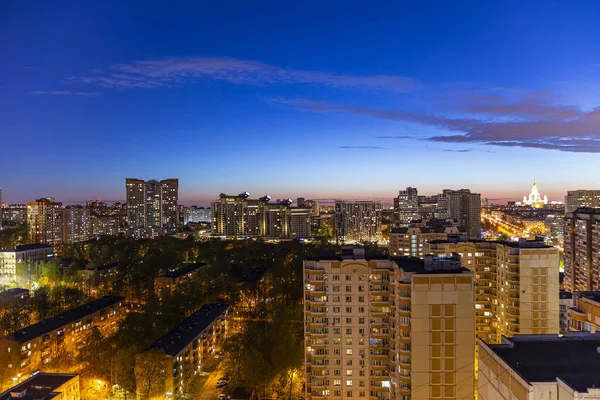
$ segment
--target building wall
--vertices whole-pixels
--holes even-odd
[[[53,390],[61,394],[57,397],[51,400],[80,400],[80,385],[79,374],[67,382]]]
[[[0,275],[5,275],[14,278],[16,275],[17,264],[22,262],[27,263],[34,263],[45,262],[51,260],[53,255],[53,250],[52,246],[47,248],[34,249],[23,251],[0,251]]]
[[[121,320],[125,317],[126,312],[124,301],[98,311],[84,317],[80,320],[61,327],[48,333],[34,338],[26,342],[16,341],[14,347],[21,351],[21,364],[16,368],[23,379],[29,377],[34,371],[42,369],[49,362],[59,356],[65,356],[69,353],[72,357],[77,355],[85,338],[93,327],[98,327],[103,336],[108,336],[115,333]]]
[[[411,400],[423,400],[439,398],[465,399],[474,397],[475,389],[474,361],[475,357],[475,307],[473,274],[450,274],[412,275],[411,319],[412,325],[411,337],[412,387]]]
[[[491,351],[483,341],[479,340],[478,361],[478,392],[479,400],[526,400],[533,399],[530,394],[534,389],[504,362]]]
[[[600,290],[600,210],[587,209],[572,213],[568,213],[565,218],[564,247],[564,256],[565,278],[564,282],[565,290],[572,292],[579,291],[591,291]]]
[[[345,242],[380,242],[382,233],[381,230],[381,203],[372,201],[344,201],[336,200],[335,204],[336,226],[336,237],[338,241]]]
[[[575,293],[573,297],[573,306],[569,311],[569,312],[571,318],[569,331],[584,331],[594,333],[600,331],[600,302],[585,297],[578,293]]]
[[[63,228],[62,219],[62,203],[50,201],[27,202],[27,215],[28,237],[29,243],[40,243],[50,245],[59,249],[62,244],[62,232]]]

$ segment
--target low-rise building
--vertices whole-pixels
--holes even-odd
[[[156,294],[160,296],[167,293],[172,293],[172,292],[177,284],[190,279],[203,267],[207,265],[204,263],[189,263],[178,269],[170,270],[163,275],[156,277],[154,281]]]
[[[0,292],[0,305],[4,303],[9,301],[14,300],[26,299],[30,297],[30,290],[22,288],[11,288]]]
[[[164,352],[163,366],[165,373],[165,379],[164,396],[177,396],[185,394],[189,382],[198,372],[202,371],[203,362],[209,355],[213,355],[218,349],[218,343],[227,336],[227,322],[230,306],[225,303],[216,303],[206,304],[147,348],[145,352],[136,357],[136,377],[144,376],[144,372],[139,370],[145,368],[144,357],[151,351],[157,350]],[[138,382],[138,391],[145,389],[146,382]]]
[[[569,325],[569,331],[581,331],[593,333],[600,331],[600,292],[575,292],[573,296],[572,306],[569,311],[570,320]]]
[[[551,400],[600,400],[600,390],[598,384],[600,365],[600,335],[576,334],[561,337],[557,335],[517,335],[510,339],[503,337],[502,344],[490,345],[479,339],[478,374],[478,395],[480,400],[502,400],[506,399],[535,400],[542,399]]]
[[[22,263],[34,263],[45,262],[51,260],[54,254],[52,246],[44,244],[26,244],[0,250],[0,275],[7,276],[13,278],[16,276],[16,272],[17,264]]]
[[[104,336],[113,334],[117,330],[118,324],[124,317],[126,312],[125,305],[125,297],[109,295],[70,310],[17,331],[9,335],[9,340],[13,341],[15,350],[20,351],[21,361],[16,367],[15,375],[27,377],[47,364],[60,355],[77,354],[86,336],[85,333],[90,332],[96,326]]]
[[[47,373],[39,373],[0,394],[0,400],[80,400],[80,390],[79,375]]]

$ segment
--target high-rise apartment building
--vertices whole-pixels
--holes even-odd
[[[1,210],[2,218],[4,227],[11,226],[17,226],[26,225],[27,221],[27,208],[26,204],[4,204],[0,206]]]
[[[545,245],[543,241],[521,239],[517,242],[470,241],[467,236],[458,236],[445,241],[433,241],[426,244],[424,252],[442,256],[454,253],[460,254],[462,265],[475,273],[476,326],[478,338],[490,343],[498,343],[502,336],[511,337],[517,334],[559,334],[559,258],[558,249]]]
[[[445,191],[448,204],[448,211],[449,217],[458,221],[460,231],[464,232],[473,238],[479,238],[481,235],[481,195],[478,193],[473,193],[468,189],[462,189],[458,190],[451,190]]]
[[[423,260],[405,257],[391,258],[381,255],[369,255],[361,248],[343,247],[340,255],[311,258],[304,261],[304,291],[306,399],[352,399],[356,398],[417,400],[434,399],[465,399],[474,397],[475,381],[475,303],[473,287],[473,273],[462,267],[457,257],[439,258],[428,256]]]
[[[571,303],[568,312],[569,314],[568,323],[568,331],[579,331],[593,333],[600,333],[600,294],[599,290],[594,292],[576,292],[572,294]]]
[[[174,230],[178,224],[177,215],[178,189],[178,179],[167,179],[159,181],[153,180],[145,181],[138,179],[126,178],[126,201],[128,221],[128,226],[134,235],[155,237],[160,234],[170,232]]]
[[[335,200],[335,227],[336,239],[340,242],[380,242],[382,231],[381,225],[382,221],[381,216],[381,202],[375,201],[351,201]]]
[[[213,234],[231,237],[264,237],[278,239],[307,238],[311,236],[311,210],[307,208],[292,207],[292,199],[281,200],[271,203],[271,197],[266,195],[258,199],[249,199],[249,193],[245,192],[236,196],[221,194],[218,200],[211,203],[212,222]]]
[[[565,212],[567,213],[576,211],[579,208],[600,208],[600,190],[574,190],[572,191],[568,191],[565,197]]]
[[[564,283],[565,290],[570,292],[581,291],[596,291],[600,290],[600,209],[586,208],[581,208],[573,212],[567,213],[565,217],[564,242],[564,270],[565,274]]]
[[[27,203],[27,213],[28,239],[30,243],[38,243],[47,244],[56,248],[60,248],[62,244],[63,218],[62,203],[54,201],[54,198],[43,198],[35,201]]]
[[[88,208],[78,205],[71,205],[63,208],[63,243],[67,244],[76,243],[88,240],[90,238],[91,230],[90,210]]]
[[[192,206],[186,209],[185,214],[184,224],[187,224],[188,222],[195,223],[203,222],[207,223],[211,223],[211,208],[207,208],[195,206]]]
[[[90,237],[99,237],[105,235],[117,235],[126,232],[127,224],[127,213],[125,204],[120,202],[116,202],[109,206],[107,203],[97,200],[91,200],[86,203],[86,207],[90,213]]]
[[[453,220],[430,220],[411,223],[408,227],[392,228],[389,234],[389,245],[388,247],[390,256],[399,256],[424,257],[424,247],[425,243],[435,240],[446,240],[449,234],[458,234],[459,232],[456,222]]]
[[[404,223],[408,223],[419,218],[418,210],[419,206],[418,196],[418,192],[417,188],[407,187],[406,190],[400,190],[398,196],[394,200],[394,209],[396,216],[398,220]]]

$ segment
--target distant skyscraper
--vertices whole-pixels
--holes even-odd
[[[211,208],[207,208],[195,206],[192,206],[186,209],[184,223],[186,224],[189,222],[195,223],[202,222],[211,223]]]
[[[266,195],[258,199],[249,199],[249,193],[245,192],[236,196],[221,194],[219,200],[211,203],[212,213],[212,226],[214,234],[232,237],[264,237],[284,239],[297,238],[310,238],[311,210],[307,208],[293,207],[291,199],[270,203],[271,197]]]
[[[600,190],[575,190],[573,191],[568,191],[565,197],[565,212],[573,212],[580,208],[600,208]]]
[[[126,199],[128,221],[129,227],[135,235],[152,236],[162,233],[173,231],[177,225],[178,179],[168,179],[159,181],[153,180],[145,181],[138,179],[126,178]]]
[[[27,203],[27,214],[28,238],[30,243],[37,243],[48,244],[58,249],[62,244],[62,232],[63,228],[62,221],[62,203],[55,202],[54,198],[43,198],[35,201]]]
[[[297,200],[297,206],[300,207],[305,207],[305,203],[306,199],[303,197],[298,197]]]
[[[63,208],[63,243],[76,243],[88,240],[90,236],[91,232],[90,210],[88,208],[77,205],[71,205]]]
[[[445,192],[448,202],[448,207],[449,217],[458,221],[460,231],[464,232],[473,238],[479,238],[481,234],[481,195],[478,193],[471,193],[469,189],[463,189],[459,190],[446,190]]]
[[[565,275],[564,284],[565,290],[572,292],[579,291],[600,291],[600,209],[582,208],[572,212],[567,213],[565,218],[564,241],[564,263]]]
[[[371,201],[349,201],[335,200],[336,232],[336,240],[343,242],[379,242],[381,239],[381,202]]]
[[[314,200],[305,200],[304,205],[305,208],[307,208],[311,209],[311,215],[314,217],[318,217],[320,214],[320,207],[318,201]]]
[[[523,205],[528,205],[534,208],[543,208],[547,203],[548,205],[548,200],[547,196],[542,197],[539,192],[537,186],[535,179],[529,196],[524,196],[523,201]]]

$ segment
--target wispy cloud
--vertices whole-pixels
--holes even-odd
[[[71,96],[83,96],[92,97],[99,96],[99,93],[95,92],[82,92],[72,91],[60,90],[56,90],[54,91],[35,91],[29,92],[30,94],[35,95],[48,95]]]
[[[401,140],[410,139],[414,139],[414,137],[405,135],[401,135],[397,136],[376,136],[373,138],[378,139],[386,139]]]
[[[342,149],[359,149],[378,150],[385,150],[389,149],[388,147],[374,146],[335,146],[335,148]]]
[[[600,153],[600,108],[584,111],[572,107],[556,106],[540,101],[537,105],[525,104],[523,109],[511,113],[507,110],[502,120],[488,117],[490,110],[477,111],[474,107],[468,115],[462,118],[439,115],[410,113],[406,111],[339,105],[326,102],[301,99],[274,98],[269,101],[273,103],[313,112],[344,112],[382,119],[417,123],[456,132],[458,134],[433,136],[425,139],[432,142],[453,143],[471,143],[496,146],[533,148],[573,152]],[[528,114],[528,118],[522,117]]]
[[[443,149],[440,151],[447,152],[464,153],[470,152],[474,150],[472,149]]]
[[[178,86],[198,80],[222,81],[237,85],[258,86],[268,86],[288,84],[302,84],[334,88],[403,92],[414,90],[420,85],[416,80],[400,76],[382,75],[361,76],[357,75],[340,75],[323,72],[280,67],[267,64],[257,61],[228,58],[195,57],[197,58],[177,58],[148,60],[114,65],[105,71],[96,71],[94,75],[86,76],[72,76],[67,78],[67,82],[93,84],[108,88],[152,88]]]

